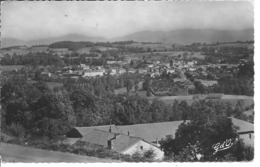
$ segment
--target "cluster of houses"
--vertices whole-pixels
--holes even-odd
[[[105,68],[101,66],[90,66],[83,64],[79,64],[81,65],[71,66],[64,67],[62,71],[61,70],[61,75],[67,77],[75,78],[84,77],[93,77],[102,76],[107,74],[114,75],[120,75],[126,73],[126,70],[123,68],[118,67],[112,68]]]
[[[147,63],[147,66],[142,68],[134,69],[135,68],[130,68],[126,69],[122,67],[128,63],[125,61],[107,61],[107,63],[106,68],[105,68],[101,66],[96,66],[90,67],[84,64],[81,64],[77,66],[72,66],[64,67],[63,72],[64,70],[63,76],[78,77],[80,76],[85,77],[91,77],[102,76],[106,74],[115,75],[120,75],[126,73],[126,72],[131,73],[136,73],[148,75],[153,78],[157,76],[160,76],[163,72],[175,74],[173,73],[180,73],[180,68],[170,67],[160,64]],[[182,73],[184,77],[177,78],[176,81],[186,81],[186,78],[182,71],[181,73]]]
[[[141,74],[148,75],[153,78],[160,76],[164,73],[171,74],[179,74],[180,72],[184,75],[183,73],[188,72],[195,78],[199,81],[205,86],[212,86],[217,84],[217,76],[212,76],[216,78],[210,80],[206,78],[209,73],[209,68],[219,69],[223,67],[227,67],[229,71],[229,69],[237,68],[237,65],[220,64],[202,65],[198,65],[198,62],[195,60],[189,60],[185,61],[177,58],[172,58],[165,60],[161,59],[157,60],[152,59],[148,60],[142,60],[142,57],[136,57],[132,55],[124,55],[124,60],[120,60],[108,59],[106,62],[106,68],[102,67],[91,67],[81,64],[77,67],[65,67],[61,72],[59,76],[70,77],[74,78],[83,77],[93,77],[102,76],[106,74],[115,75],[120,75],[126,73],[137,73]],[[66,54],[71,55],[72,51],[67,48],[50,48],[47,46],[34,46],[30,47],[24,46],[18,46],[20,47],[15,47],[8,50],[3,50],[4,54],[8,53],[8,54],[12,55],[14,53],[18,54],[22,54],[40,52],[50,52],[55,53],[61,57]],[[88,53],[88,54],[94,50],[104,51],[117,49],[116,48],[110,47],[94,46],[96,47],[87,47],[77,50],[78,54]],[[188,78],[184,77],[178,77],[174,78],[174,82],[186,82]],[[122,67],[133,64],[141,64],[141,66],[137,68],[128,68],[127,70]],[[72,59],[73,57],[69,57]]]
[[[146,124],[124,125],[117,126],[113,125],[96,126],[88,127],[76,127],[72,129],[66,133],[67,142],[70,144],[74,144],[78,141],[82,141],[93,144],[101,146],[122,154],[126,154],[131,155],[137,152],[142,153],[148,150],[153,150],[155,154],[155,160],[163,160],[164,156],[164,152],[160,147],[159,141],[169,135],[174,138],[176,132],[180,124],[186,121],[173,121],[171,122],[152,123]],[[240,138],[243,139],[246,145],[254,146],[254,125],[248,122],[234,118],[230,118],[234,126],[238,128],[237,132]]]

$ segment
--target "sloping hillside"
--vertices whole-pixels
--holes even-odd
[[[46,163],[55,162],[63,162],[78,163],[83,162],[87,163],[94,162],[104,162],[102,163],[109,162],[119,162],[119,161],[108,159],[103,159],[92,157],[78,155],[66,153],[50,151],[46,150],[36,149],[17,145],[2,143],[1,142],[1,147],[0,154],[1,152],[2,160],[5,162],[48,162]]]
[[[20,45],[25,45],[29,46],[36,45],[47,45],[55,42],[62,41],[73,41],[77,42],[82,41],[101,42],[107,41],[106,40],[106,39],[102,37],[97,37],[87,36],[79,34],[70,34],[66,35],[57,37],[40,39],[35,40],[31,40],[27,41],[14,38],[2,38],[1,43],[2,41],[2,48],[11,46]]]

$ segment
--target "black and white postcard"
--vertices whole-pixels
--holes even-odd
[[[108,163],[165,162],[174,164],[180,162],[247,162],[251,163],[256,159],[254,146],[255,138],[255,107],[254,60],[255,55],[254,20],[254,2],[249,1],[89,1],[9,1],[1,3],[1,46],[0,53],[1,75],[1,140],[0,151],[2,164],[17,163]]]

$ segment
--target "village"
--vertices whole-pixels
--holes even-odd
[[[102,46],[84,47],[75,51],[68,48],[50,48],[53,44],[48,46],[16,47],[7,48],[1,50],[1,63],[6,65],[1,65],[2,79],[7,80],[12,76],[26,77],[28,83],[46,82],[49,88],[56,91],[61,89],[66,85],[70,87],[74,85],[72,89],[79,88],[83,90],[90,85],[101,79],[114,80],[107,91],[118,96],[124,95],[137,96],[147,99],[150,104],[159,101],[164,103],[164,105],[171,106],[175,102],[181,103],[184,101],[189,105],[201,100],[212,101],[224,104],[228,103],[235,107],[240,102],[243,108],[242,116],[236,118],[230,114],[232,123],[239,128],[238,132],[239,136],[237,139],[243,139],[247,146],[253,146],[254,140],[254,130],[253,126],[254,114],[253,108],[254,102],[253,97],[251,92],[242,92],[233,88],[237,92],[224,88],[226,82],[222,83],[222,78],[229,77],[234,78],[240,75],[242,67],[252,61],[252,56],[239,56],[230,63],[224,63],[228,60],[221,58],[215,60],[214,63],[206,61],[208,57],[213,57],[209,53],[200,48],[195,48],[196,52],[187,50],[194,49],[194,45],[186,46],[184,50],[176,49],[175,47],[159,49],[163,44],[155,44],[156,47],[147,49],[146,44],[140,43],[141,49],[124,48],[126,43],[122,42],[124,44],[108,44],[109,47]],[[120,125],[110,124],[102,125],[81,127],[83,126],[74,127],[65,134],[67,144],[72,145],[77,142],[85,142],[100,146],[124,155],[134,155],[138,152],[145,152],[152,150],[154,161],[162,161],[166,157],[161,143],[165,137],[169,136],[173,139],[178,128],[183,122],[183,120],[171,121],[171,119],[163,119],[167,122],[156,121],[151,123],[128,125]],[[34,66],[31,55],[41,56],[41,54],[53,57],[63,64]],[[246,47],[245,54],[252,55],[252,50]],[[218,51],[222,48],[217,49],[213,46],[214,54],[218,55]],[[102,99],[103,93],[92,92],[97,95]],[[23,57],[30,64],[24,64]],[[21,64],[12,64],[12,62],[19,62],[20,59]],[[251,43],[241,43],[249,46]],[[138,44],[131,41],[130,43]]]
[[[131,84],[129,90],[134,90],[136,84],[141,88],[140,82],[144,83],[150,77],[151,90],[152,94],[160,96],[167,95],[187,95],[193,91],[195,87],[203,86],[210,93],[224,93],[211,91],[212,87],[217,87],[220,78],[228,77],[232,77],[238,74],[240,67],[253,61],[251,43],[237,43],[239,48],[246,48],[241,56],[237,55],[238,58],[233,58],[232,63],[224,63],[228,61],[222,58],[215,58],[214,62],[205,62],[205,59],[212,59],[213,56],[209,55],[213,50],[215,54],[220,55],[217,50],[224,50],[215,46],[211,47],[212,49],[206,52],[201,48],[195,48],[201,52],[190,52],[189,46],[185,46],[185,51],[179,51],[181,47],[178,47],[177,52],[175,47],[165,47],[165,50],[161,51],[158,49],[163,47],[163,44],[149,45],[155,47],[147,49],[156,51],[154,52],[130,53],[134,51],[128,48],[122,49],[122,47],[131,46],[131,45],[113,43],[105,44],[110,47],[100,46],[97,44],[92,44],[97,46],[81,48],[75,51],[70,50],[67,48],[50,48],[47,46],[17,47],[13,47],[2,49],[2,64],[6,65],[1,71],[9,70],[8,65],[19,65],[11,70],[20,70],[23,66],[23,71],[26,71],[29,80],[34,80],[35,74],[44,81],[55,82],[60,82],[65,78],[70,78],[75,80],[95,78],[105,76],[112,76],[116,78],[117,82],[122,76],[135,75],[139,80]],[[34,54],[49,54],[57,59],[58,63],[62,62],[62,64],[53,65],[49,64],[42,65],[32,68],[24,64],[35,64],[30,57]],[[126,87],[126,82],[114,91],[117,92],[124,92],[122,88]],[[140,44],[141,51],[145,50],[146,44]],[[234,52],[230,57],[234,57],[237,54]],[[33,62],[23,62],[23,56],[25,60]],[[20,64],[13,63],[21,60]],[[190,45],[190,48],[194,49],[194,45]],[[134,48],[135,52],[140,50]],[[242,56],[248,54],[247,58]],[[253,93],[247,93],[248,96]],[[224,49],[229,46],[227,44]],[[230,47],[234,50],[236,48]],[[130,43],[136,43],[130,41]],[[209,46],[204,46],[208,48]]]

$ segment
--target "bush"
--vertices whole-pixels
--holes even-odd
[[[67,151],[75,154],[79,154],[88,156],[92,156],[102,158],[104,158],[108,157],[114,159],[120,159],[120,154],[105,148],[102,146],[81,141],[77,141],[75,144],[71,145],[66,149]]]
[[[60,146],[60,144],[54,143],[53,142],[50,146],[50,149],[54,151],[61,151]]]
[[[252,147],[249,147],[245,148],[245,160],[250,161],[252,161],[254,158],[254,148]]]
[[[70,145],[69,144],[65,144],[61,143],[60,145],[59,143],[59,151],[64,152],[70,152],[70,148],[69,150],[70,146],[69,148]]]
[[[155,150],[150,149],[148,150],[143,151],[145,152],[141,152],[137,151],[135,152],[131,155],[122,155],[121,153],[120,158],[120,159],[127,162],[153,162],[156,155],[154,151]]]
[[[150,149],[148,150],[143,153],[143,157],[146,159],[150,159],[153,160],[154,159],[156,155],[154,151],[155,150]]]
[[[237,161],[252,161],[254,158],[254,148],[250,146],[245,145],[245,144],[242,139],[241,139],[237,141],[233,147],[232,153],[235,158],[236,156]]]
[[[144,160],[144,159],[141,153],[137,151],[138,152],[133,153],[131,157],[134,162],[143,162]]]
[[[1,142],[11,143],[10,142],[12,141],[14,137],[8,135],[3,133],[1,133]]]
[[[123,160],[121,161],[129,162],[133,162],[132,157],[129,155],[120,155],[120,158],[119,159]]]
[[[6,131],[11,135],[20,139],[23,140],[25,136],[25,130],[22,125],[21,125],[18,123],[12,123],[12,124],[6,127]]]
[[[34,138],[30,138],[28,141],[28,143],[31,147],[32,146],[36,148],[47,149],[51,149],[51,142],[49,138],[47,137],[38,137]]]

